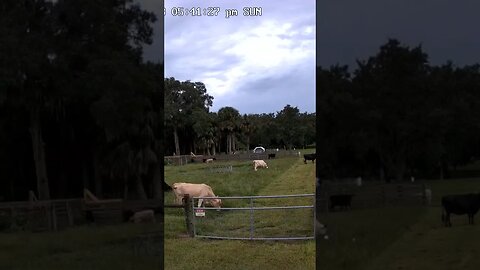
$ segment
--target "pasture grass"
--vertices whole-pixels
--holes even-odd
[[[452,220],[454,226],[450,228],[444,227],[439,221],[439,214],[441,210],[438,206],[428,209],[428,210],[418,223],[413,226],[392,244],[378,255],[367,268],[372,270],[383,269],[413,269],[434,270],[460,269],[471,270],[480,268],[480,262],[478,258],[480,254],[480,227],[467,225],[467,218],[464,216],[456,222]]]
[[[480,261],[478,257],[480,253],[480,227],[467,225],[467,216],[451,215],[453,227],[445,228],[441,222],[441,214],[440,199],[443,195],[467,193],[480,189],[480,180],[471,179],[432,180],[423,182],[432,189],[432,205],[427,207],[423,206],[397,207],[379,207],[374,209],[354,210],[343,212],[324,213],[320,217],[322,223],[327,224],[329,239],[317,239],[318,243],[317,258],[320,269],[342,269],[346,270],[379,269],[421,269],[425,270],[444,269],[480,269]]]
[[[315,269],[315,241],[290,241],[276,242],[227,240],[211,240],[185,237],[186,229],[182,209],[166,209],[165,220],[165,269],[306,269]],[[246,161],[224,162],[217,162],[214,166],[233,165],[233,173],[211,173],[206,170],[210,164],[193,164],[181,167],[165,167],[166,182],[170,184],[177,182],[206,183],[211,186],[217,196],[281,195],[305,193],[314,193],[315,183],[315,167],[312,163],[304,164],[302,158],[280,158],[267,161],[269,168],[254,171],[251,162]],[[254,212],[255,222],[255,237],[309,236],[313,234],[313,209],[301,209],[297,210],[266,210]],[[205,218],[197,218],[197,234],[238,237],[249,237],[250,211],[223,211],[207,210]],[[306,198],[273,199],[254,199],[254,206],[313,205],[313,197]],[[224,207],[240,207],[249,205],[250,200],[228,200],[224,199]],[[169,194],[165,197],[166,203],[172,203],[174,194]]]
[[[160,224],[149,224],[134,226],[130,224],[123,224],[110,226],[82,226],[58,232],[32,233],[28,232],[10,233],[0,233],[0,269],[4,270],[25,269],[96,269],[158,269],[160,262],[157,256],[145,255],[133,256],[132,240],[140,233],[160,231]]]

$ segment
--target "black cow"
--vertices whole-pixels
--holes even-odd
[[[442,216],[442,220],[445,226],[451,227],[450,214],[454,214],[459,215],[468,214],[468,224],[474,224],[474,216],[480,208],[480,193],[475,194],[471,193],[469,194],[453,195],[443,196],[441,201],[443,208]]]
[[[340,194],[338,195],[331,195],[330,198],[330,204],[329,209],[330,211],[334,210],[335,207],[338,206],[341,208],[346,209],[351,208],[351,202],[353,195],[354,194]]]
[[[268,154],[268,159],[273,159],[277,156],[276,155],[275,153],[270,153],[272,154]]]
[[[313,164],[316,158],[316,153],[312,153],[314,154],[304,154],[304,161],[305,165],[307,162],[307,160],[311,160]]]

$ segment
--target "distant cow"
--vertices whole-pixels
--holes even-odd
[[[173,190],[175,194],[175,203],[180,204],[182,203],[182,200],[185,194],[189,194],[190,197],[217,197],[213,192],[212,188],[205,184],[181,183],[173,183]],[[198,208],[202,205],[204,200],[206,204],[209,204],[217,208],[220,208],[222,203],[221,199],[203,199],[199,199],[198,204]]]
[[[334,195],[330,196],[330,204],[329,209],[330,211],[334,210],[335,207],[338,206],[341,208],[346,209],[351,208],[351,202],[353,195],[354,194],[342,194],[340,195]]]
[[[206,163],[211,163],[215,160],[217,159],[214,157],[212,158],[207,158],[209,159],[205,158],[204,157],[203,162]]]
[[[257,168],[268,168],[268,167],[267,163],[263,160],[253,160],[254,171],[257,171]]]
[[[142,210],[144,211],[139,211],[132,215],[129,220],[130,222],[139,223],[154,223],[156,222],[154,214],[154,210]]]
[[[304,161],[305,165],[307,162],[307,160],[311,160],[313,164],[316,158],[316,153],[312,153],[314,154],[304,154]]]
[[[441,201],[443,208],[442,216],[442,220],[445,226],[451,227],[450,214],[452,213],[458,215],[468,214],[468,224],[474,224],[474,216],[480,208],[480,193],[475,194],[471,193],[469,194],[453,195],[443,196]]]
[[[272,154],[268,154],[268,159],[273,159],[277,156],[276,155],[275,153],[270,153]]]

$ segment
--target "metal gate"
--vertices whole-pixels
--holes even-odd
[[[267,210],[272,211],[276,210],[279,211],[287,209],[314,209],[314,205],[315,194],[296,194],[294,195],[285,195],[263,196],[243,196],[221,197],[191,197],[192,212],[191,210],[193,225],[193,231],[194,237],[213,239],[240,240],[305,240],[314,239],[315,217],[315,213],[313,213],[313,217],[311,222],[312,228],[312,235],[310,236],[273,237],[254,237],[255,229],[255,217],[254,212],[257,211]],[[250,211],[250,229],[249,227],[250,237],[235,237],[223,236],[201,235],[197,234],[197,223],[196,210],[212,211],[218,210],[221,211]],[[279,206],[261,207],[254,207],[255,201],[257,199],[293,198],[294,197],[312,197],[312,205]],[[195,200],[202,199],[214,199],[212,198],[227,199],[249,199],[249,207],[228,207],[224,208],[202,207],[196,207]]]

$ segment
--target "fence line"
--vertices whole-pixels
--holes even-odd
[[[186,212],[186,216],[191,217],[191,221],[187,223],[187,228],[190,228],[189,234],[194,237],[213,239],[236,240],[307,240],[314,239],[315,231],[315,214],[313,215],[312,222],[312,226],[313,236],[302,236],[280,237],[254,237],[254,210],[275,210],[298,209],[314,209],[314,205],[281,206],[269,207],[254,207],[254,199],[267,199],[282,198],[305,197],[310,197],[315,198],[315,194],[296,194],[294,195],[276,195],[254,196],[242,196],[220,197],[191,197],[189,201],[191,211]],[[223,236],[201,235],[197,234],[196,223],[196,219],[194,214],[195,210],[235,210],[250,211],[250,237],[237,237]],[[250,207],[235,207],[225,208],[203,207],[194,207],[194,199],[208,199],[210,198],[235,199],[250,199]]]
[[[289,157],[297,157],[301,156],[303,149],[299,149],[297,150],[282,150],[278,151],[268,150],[264,153],[254,153],[248,152],[232,154],[227,154],[205,155],[197,155],[193,157],[189,155],[164,156],[165,165],[185,165],[192,162],[193,159],[196,162],[202,162],[202,158],[208,158],[215,157],[219,161],[226,161],[245,160],[264,159],[268,159],[268,154],[275,154],[276,158]]]
[[[351,183],[345,184],[331,183],[325,182],[321,187],[321,191],[317,200],[317,206],[320,212],[329,212],[329,199],[330,195],[353,194],[352,201],[352,207],[361,208],[365,208],[373,206],[379,206],[406,204],[411,204],[428,205],[428,199],[425,192],[426,187],[425,184],[397,184],[393,183],[391,184],[379,183],[369,184],[361,186],[357,186]]]

